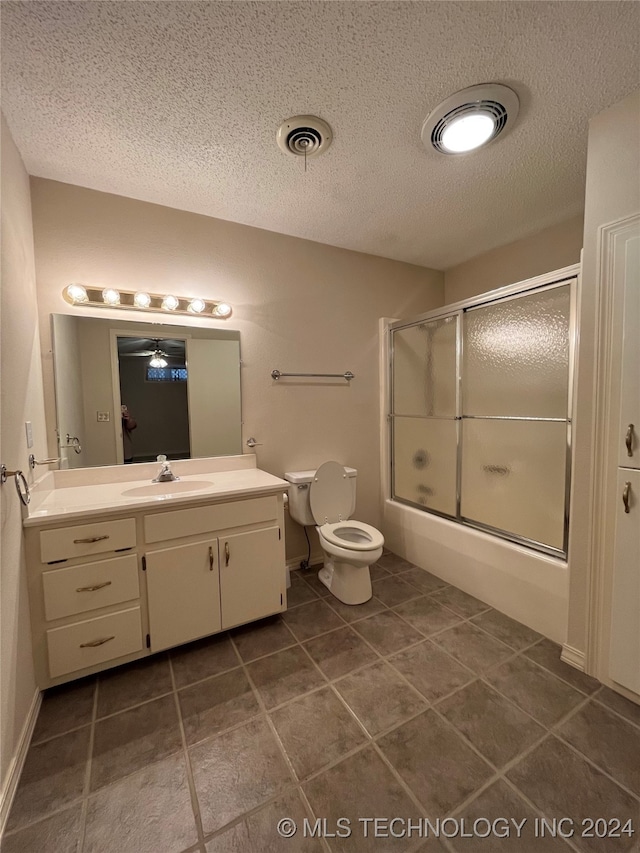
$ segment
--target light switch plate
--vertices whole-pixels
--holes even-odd
[[[27,448],[33,448],[33,437],[32,422],[28,421],[25,424],[26,438],[27,444]]]
[[[100,422],[109,422],[110,420],[110,412],[108,411],[97,411],[97,421]]]

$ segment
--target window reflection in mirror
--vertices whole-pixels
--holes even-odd
[[[172,459],[241,454],[240,336],[237,331],[114,320],[65,314],[52,316],[57,429],[60,436],[61,467],[82,467],[154,460],[162,452]],[[66,434],[79,437],[82,451],[79,455],[64,444]]]

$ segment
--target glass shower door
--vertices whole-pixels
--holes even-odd
[[[463,416],[460,518],[557,551],[566,550],[565,529],[569,435],[569,395],[571,324],[571,285],[561,285],[465,311],[463,325],[462,415]]]
[[[458,382],[458,361],[457,356],[458,314],[423,322],[393,331],[392,409],[392,490],[394,498],[449,516],[457,516]]]

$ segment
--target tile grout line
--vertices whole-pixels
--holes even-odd
[[[636,729],[640,729],[640,719],[636,722],[630,719],[604,702],[601,698],[597,698],[597,695],[602,694],[605,689],[612,689],[601,683],[600,687],[592,696],[599,706],[610,712],[623,721],[630,724]],[[622,694],[615,694],[617,695],[622,696]]]
[[[89,748],[87,766],[85,770],[85,778],[83,790],[83,798],[81,812],[81,822],[77,848],[80,853],[84,850],[86,836],[86,827],[88,812],[89,798],[91,791],[91,778],[95,740],[95,733],[98,703],[99,699],[99,679],[97,676],[95,684],[93,702],[91,725],[89,739]]]
[[[218,836],[223,834],[233,827],[241,823],[249,817],[261,811],[268,805],[276,801],[290,791],[295,791],[304,797],[304,804],[310,814],[315,818],[313,811],[303,793],[300,782],[286,751],[272,722],[261,695],[253,680],[234,640],[233,635],[228,635],[237,658],[240,660],[240,665],[261,709],[260,713],[250,719],[257,719],[264,718],[270,730],[283,757],[291,778],[291,784],[253,808],[244,812],[236,818],[213,832],[205,835],[205,843]],[[227,729],[214,735],[211,739],[231,730]],[[246,720],[234,728],[240,728],[250,720]],[[329,849],[323,839],[325,850]]]
[[[169,670],[173,691],[174,703],[176,711],[181,739],[183,755],[185,763],[187,781],[195,827],[198,841],[202,848],[204,847],[204,835],[199,802],[187,743],[185,730],[175,677],[171,655],[168,655],[168,662]]]

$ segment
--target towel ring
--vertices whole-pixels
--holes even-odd
[[[22,471],[18,470],[14,474],[16,490],[21,501],[24,506],[28,506],[31,497],[30,492],[29,485]]]

